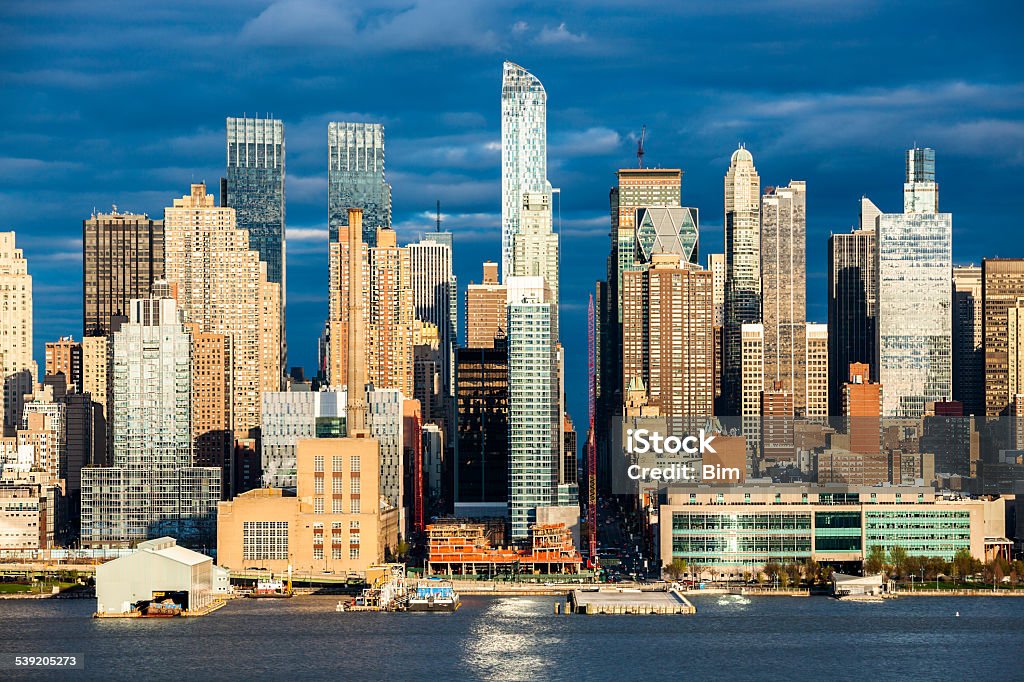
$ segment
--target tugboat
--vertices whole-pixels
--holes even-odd
[[[451,582],[437,578],[431,578],[417,584],[416,588],[409,597],[407,604],[407,610],[414,612],[455,612],[461,604],[459,596],[454,590]]]
[[[286,586],[284,582],[279,580],[262,580],[257,582],[256,589],[246,595],[248,598],[289,598],[294,595],[290,588],[290,583]]]

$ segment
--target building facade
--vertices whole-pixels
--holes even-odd
[[[329,242],[339,240],[339,228],[348,225],[349,209],[358,208],[362,210],[362,242],[370,246],[376,245],[377,229],[391,227],[391,186],[386,182],[384,168],[384,126],[376,123],[330,122],[328,126],[328,218]]]
[[[265,487],[291,489],[297,486],[297,458],[296,449],[298,441],[317,437],[319,425],[330,425],[345,417],[345,394],[343,390],[333,390],[264,393],[262,397],[262,421],[261,434],[263,481]]]
[[[744,324],[759,323],[761,314],[761,262],[760,181],[750,152],[741,147],[733,153],[724,182],[724,248],[726,273],[725,318],[723,341],[723,380],[722,395],[727,411],[736,414],[741,412],[744,388],[740,380],[743,371],[742,352],[742,328]]]
[[[952,304],[953,323],[952,350],[953,377],[952,388],[953,399],[963,403],[963,412],[968,415],[985,415],[985,350],[983,328],[984,317],[982,268],[978,266],[953,267],[952,276],[953,299]]]
[[[111,330],[110,323],[111,315],[126,316],[130,300],[149,296],[153,281],[164,279],[164,223],[142,214],[118,213],[115,207],[109,214],[95,213],[83,223],[83,336],[107,336]]]
[[[1017,393],[1024,393],[1024,369],[1020,365],[1022,339],[1020,321],[1024,313],[1024,259],[984,259],[982,266],[982,278],[985,404],[985,414],[989,416],[1007,415]]]
[[[951,398],[952,392],[952,300],[951,267],[952,215],[938,212],[936,184],[934,180],[934,152],[928,162],[930,150],[912,149],[907,152],[907,179],[904,192],[905,204],[903,214],[881,214],[878,225],[878,269],[879,285],[878,335],[879,379],[885,387],[883,410],[885,416],[917,418],[922,417],[926,402]]]
[[[506,61],[503,65],[501,100],[502,134],[502,281],[513,274],[514,236],[520,232],[524,194],[528,192],[539,192],[551,196],[551,186],[547,179],[546,112],[547,94],[539,79],[519,65]]]
[[[36,379],[37,367],[33,358],[33,312],[32,281],[22,249],[16,247],[15,232],[0,232],[0,329],[4,330],[0,338],[0,376],[3,382],[2,403],[2,427],[6,435],[12,435],[20,423],[25,394],[32,392]]]
[[[506,338],[506,309],[507,289],[504,284],[499,283],[498,274],[498,264],[486,261],[483,265],[483,280],[481,284],[469,283],[466,292],[466,348],[494,348],[496,338]]]

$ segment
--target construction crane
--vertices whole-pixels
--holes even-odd
[[[590,294],[588,308],[588,414],[589,428],[586,445],[587,504],[588,556],[592,567],[596,568],[598,563],[597,550],[597,487],[595,425],[596,391],[596,337],[595,310],[593,294]]]
[[[638,168],[642,169],[643,167],[644,145],[646,129],[646,125],[643,125],[642,128],[641,136],[638,141],[637,151],[636,154],[638,162]]]

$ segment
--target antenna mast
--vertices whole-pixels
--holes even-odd
[[[636,154],[638,162],[638,168],[643,168],[644,145],[646,129],[646,125],[642,125],[642,131],[641,136],[639,140]]]

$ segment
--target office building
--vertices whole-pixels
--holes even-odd
[[[0,329],[4,330],[0,338],[0,377],[3,381],[2,406],[2,428],[6,435],[12,435],[20,423],[25,394],[32,392],[36,379],[37,369],[33,356],[33,312],[32,281],[22,249],[16,247],[15,232],[0,232]]]
[[[81,365],[82,369],[82,386],[81,391],[90,395],[94,403],[100,405],[106,416],[107,398],[108,361],[107,355],[108,336],[86,336],[81,341],[82,355]]]
[[[498,336],[487,346],[459,348],[456,355],[456,465],[454,469],[455,515],[462,518],[503,517],[508,513],[509,473],[508,443],[509,395],[509,362],[507,342],[504,336]]]
[[[167,534],[194,545],[209,544],[213,539],[216,505],[221,495],[221,468],[194,466],[192,423],[192,341],[173,298],[149,298],[131,301],[129,321],[112,335],[110,394],[110,432],[113,444],[113,461],[111,467],[87,467],[82,470],[82,545],[86,547],[124,547]]]
[[[378,229],[391,227],[391,186],[385,181],[384,162],[384,126],[376,123],[329,122],[328,127],[328,217],[329,243],[339,240],[339,228],[349,226],[350,209],[357,208],[362,210],[362,243],[375,247]]]
[[[33,556],[36,550],[49,548],[55,545],[52,533],[47,531],[48,497],[42,486],[36,483],[15,483],[4,481],[0,483],[0,552],[5,556],[18,555]]]
[[[953,267],[952,276],[953,299],[952,342],[952,356],[953,374],[952,391],[953,399],[962,403],[964,413],[970,415],[985,415],[985,351],[983,329],[983,291],[982,268],[978,266]]]
[[[766,385],[781,384],[781,389],[792,394],[796,413],[804,415],[807,407],[806,388],[806,183],[802,181],[791,181],[788,187],[768,187],[761,201],[761,266],[762,288],[761,321],[765,332],[764,355]]]
[[[453,270],[453,254],[451,232],[424,233],[419,242],[411,243],[406,247],[409,253],[411,281],[415,319],[433,325],[437,329],[438,352],[442,364],[440,376],[442,381],[441,392],[445,397],[445,409],[452,394],[454,377],[454,352],[457,335],[457,316],[458,286]],[[426,415],[428,406],[424,405],[424,419],[429,422],[432,418]]]
[[[1016,394],[1024,392],[1024,369],[1021,365],[1022,350],[1020,321],[1024,310],[1024,259],[984,259],[982,266],[983,331],[984,351],[985,411],[989,417],[1007,414]]]
[[[483,262],[483,280],[481,284],[469,283],[466,292],[466,348],[494,348],[496,338],[504,338],[506,334],[506,308],[507,290],[504,284],[499,284],[497,263]]]
[[[119,213],[115,206],[109,214],[95,213],[83,223],[83,336],[106,336],[111,332],[110,319],[113,315],[126,316],[130,300],[149,296],[152,283],[165,277],[164,221],[154,220],[143,214]]]
[[[706,418],[713,414],[714,388],[713,276],[711,272],[684,262],[680,255],[654,253],[650,264],[623,274],[623,385],[628,385],[636,378],[647,388],[647,406],[658,408],[660,416]]]
[[[224,334],[200,331],[199,325],[187,325],[192,341],[192,418],[193,458],[198,467],[216,467],[222,470],[222,491],[234,491],[232,472],[232,457],[236,440],[232,423],[232,396],[233,336]]]
[[[522,225],[522,209],[526,192],[536,192],[551,197],[551,186],[547,179],[546,91],[540,81],[519,65],[506,61],[503,66],[501,105],[502,183],[502,281],[513,275],[514,236],[520,232]]]
[[[884,416],[920,418],[926,402],[951,398],[952,392],[952,304],[951,261],[952,215],[938,212],[936,184],[934,180],[934,151],[927,149],[912,149],[907,152],[907,178],[904,187],[904,212],[900,214],[881,214],[878,224],[878,332],[879,380],[885,387],[883,409]]]
[[[679,255],[685,263],[697,264],[699,260],[699,248],[698,244],[699,222],[697,208],[678,207],[651,207],[637,209],[635,238],[636,250],[633,264],[649,263],[655,253]]]
[[[803,563],[810,560],[858,569],[875,545],[887,552],[897,545],[914,557],[940,557],[948,561],[960,550],[967,550],[976,559],[985,561],[992,543],[1005,536],[1005,499],[972,499],[944,500],[930,487],[899,487],[879,488],[840,485],[816,486],[774,484],[770,488],[748,485],[722,490],[703,486],[673,490],[659,510],[660,559],[663,566],[677,559],[686,560],[697,577],[759,573],[767,563]]]
[[[762,394],[765,389],[764,376],[764,331],[761,323],[749,323],[741,326],[741,354],[740,377],[741,399],[739,415],[741,419],[742,434],[746,436],[746,443],[751,457],[756,456],[761,441],[760,437]]]
[[[828,319],[830,376],[829,383],[829,402],[837,411],[841,402],[842,387],[846,380],[846,368],[852,363],[875,363],[877,311],[877,224],[881,212],[868,198],[861,197],[860,227],[851,232],[830,235],[828,243]]]
[[[362,210],[351,209],[345,225],[338,227],[338,237],[329,241],[329,317],[326,328],[325,359],[326,376],[330,386],[338,388],[344,387],[348,376],[350,353],[358,351],[359,362],[365,362],[365,352],[363,348],[366,334],[363,299],[363,273],[366,256],[366,247],[363,241]],[[348,342],[350,333],[360,340],[358,347],[349,347]]]
[[[373,387],[366,391],[366,403],[367,427],[370,437],[377,441],[379,453],[379,477],[380,495],[391,506],[399,509],[401,519],[400,528],[404,529],[405,509],[407,505],[405,485],[405,473],[406,469],[403,448],[404,441],[403,426],[403,410],[406,400],[400,390],[393,388],[381,388]],[[402,529],[400,534],[405,535]]]
[[[444,389],[444,366],[438,328],[434,325],[415,319],[413,325],[413,398],[420,403],[423,422],[447,427],[450,422],[449,411],[449,398]]]
[[[279,390],[283,374],[280,362],[280,344],[278,308],[267,304],[266,287],[279,289],[280,285],[267,280],[267,264],[260,261],[259,252],[251,249],[247,232],[236,227],[235,209],[217,206],[203,184],[192,184],[190,195],[174,200],[174,205],[165,209],[166,273],[168,282],[188,323],[196,325],[199,332],[229,336],[231,348],[231,429],[236,439],[247,439],[260,423],[260,395],[262,391]]]
[[[713,298],[714,326],[718,327],[722,327],[724,323],[725,309],[725,285],[726,281],[725,266],[725,255],[718,253],[707,254],[707,270],[711,272],[713,277]]]
[[[724,248],[726,273],[725,316],[723,343],[723,380],[722,395],[727,411],[737,415],[741,412],[746,391],[740,379],[743,371],[742,344],[742,325],[761,322],[761,264],[760,181],[750,152],[742,147],[733,153],[724,181]]]

